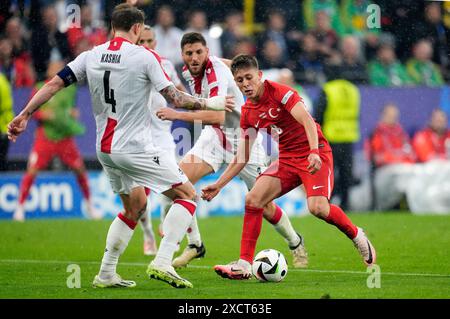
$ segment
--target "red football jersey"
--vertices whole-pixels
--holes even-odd
[[[264,129],[278,141],[279,145],[279,158],[296,157],[305,157],[309,155],[310,147],[304,127],[290,113],[291,109],[299,102],[303,100],[294,89],[288,86],[266,80],[264,83],[264,92],[257,105],[248,99],[242,108],[241,121],[241,127],[245,136],[252,135],[247,131],[250,127],[257,130]],[[321,130],[320,125],[316,123],[317,127],[319,147],[320,152],[332,151]]]

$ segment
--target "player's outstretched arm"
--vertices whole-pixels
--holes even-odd
[[[168,107],[165,107],[158,110],[156,114],[160,119],[165,120],[171,120],[169,121],[179,120],[187,122],[200,122],[205,125],[223,125],[225,121],[225,111],[206,111],[184,112],[180,112]]]
[[[318,145],[318,136],[316,123],[306,109],[302,102],[298,102],[291,110],[290,113],[298,122],[304,126],[310,148],[310,153],[308,157],[309,165],[307,169],[312,174],[316,173],[320,168],[322,164],[319,154]]]
[[[223,173],[217,181],[213,184],[209,185],[202,189],[202,199],[209,201],[213,199],[220,191],[223,187],[227,185],[245,166],[248,162],[250,157],[250,151],[252,148],[255,139],[241,138],[237,151],[236,155]]]
[[[15,142],[17,138],[21,133],[25,131],[29,120],[35,111],[37,111],[41,105],[45,104],[48,101],[60,90],[65,87],[64,82],[59,76],[55,76],[53,79],[46,83],[32,98],[25,107],[8,125],[8,129],[7,133],[8,137],[11,141]]]
[[[202,98],[197,98],[190,95],[177,89],[174,85],[169,85],[160,91],[160,92],[168,102],[173,104],[177,108],[184,108],[194,110],[198,110],[227,111],[231,112],[234,107],[234,97],[230,96],[217,96],[206,99]]]

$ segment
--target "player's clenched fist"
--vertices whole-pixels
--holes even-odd
[[[210,201],[220,192],[221,188],[216,184],[211,184],[202,189],[202,194],[201,196],[203,200]]]
[[[170,108],[166,107],[159,109],[156,113],[157,116],[162,120],[167,120],[172,121],[177,120],[177,116],[178,112]]]
[[[20,114],[14,118],[8,125],[7,135],[9,140],[15,142],[18,136],[26,129],[28,121],[28,117],[24,114]]]
[[[309,172],[309,173],[314,174],[321,168],[322,164],[322,162],[319,155],[316,153],[313,152],[309,154],[308,159],[309,164],[307,168]]]
[[[208,110],[212,110],[219,111],[224,110],[230,112],[232,112],[235,106],[234,97],[232,96],[216,96],[206,99],[205,109]]]

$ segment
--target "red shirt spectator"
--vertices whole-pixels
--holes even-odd
[[[0,41],[0,71],[5,74],[8,79],[13,87],[26,87],[33,86],[35,81],[35,75],[31,66],[31,60],[30,55],[26,52],[22,53],[20,56],[14,57],[12,53],[13,49],[12,44],[10,40],[6,38],[2,38]]]
[[[447,127],[448,120],[446,114],[441,110],[435,110],[432,114],[430,123],[428,128],[426,128],[421,131],[417,132],[413,139],[413,146],[420,162],[425,162],[436,159],[440,159],[449,160],[449,155],[448,151],[450,148],[450,131]]]
[[[377,126],[370,141],[369,141],[372,159],[377,167],[390,164],[407,163],[415,163],[415,156],[411,146],[409,137],[402,127],[398,122],[399,112],[396,106],[391,104],[386,106],[383,111],[382,118],[380,122]]]

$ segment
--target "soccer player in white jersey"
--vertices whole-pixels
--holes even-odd
[[[152,87],[149,100],[149,107],[151,111],[151,131],[154,142],[158,147],[170,153],[175,154],[176,145],[171,134],[171,122],[162,120],[157,117],[156,112],[163,107],[167,107],[167,102],[163,96],[156,90]],[[140,224],[143,230],[144,242],[143,247],[144,255],[155,255],[157,251],[156,242],[154,235],[151,218],[151,202],[148,201],[147,211],[140,217]],[[161,65],[177,89],[186,93],[186,90],[178,76],[174,66],[168,59],[161,57]],[[150,26],[145,24],[140,36],[139,43],[149,49],[154,50],[157,42],[155,38],[155,33]],[[164,208],[169,207],[172,201],[165,196],[160,197],[161,217],[165,216],[167,212]]]
[[[199,121],[206,125],[196,143],[179,164],[182,170],[193,184],[197,183],[203,176],[216,172],[225,164],[232,160],[236,151],[240,135],[240,108],[244,103],[243,96],[235,82],[232,74],[229,68],[222,59],[209,55],[209,51],[204,38],[200,33],[191,32],[184,34],[181,43],[182,55],[185,65],[183,69],[183,76],[189,84],[194,96],[206,98],[217,96],[234,96],[236,106],[231,113],[206,111],[188,112],[178,112],[169,108],[160,109],[157,113],[160,118],[168,120],[182,120],[190,122]],[[296,232],[292,226],[286,213],[275,203],[271,202],[265,207],[264,214],[265,219],[273,225],[278,233],[286,240],[293,255],[293,265],[297,268],[303,268],[307,266],[307,255],[304,245],[302,236]],[[258,175],[266,169],[268,159],[262,144],[262,137],[260,134],[252,149],[249,162],[238,176],[245,182],[248,189],[252,188]],[[204,256],[206,250],[203,244],[195,216],[187,232],[188,245],[180,256],[174,259],[172,265],[177,268],[186,266],[192,259]]]
[[[233,108],[234,102],[230,96],[220,99],[199,99],[177,90],[164,72],[159,62],[159,57],[155,52],[137,45],[144,20],[144,15],[142,11],[127,4],[120,4],[113,10],[111,22],[115,38],[107,42],[81,54],[41,88],[18,115],[8,125],[8,138],[15,142],[17,138],[26,128],[28,122],[34,112],[57,92],[72,83],[87,79],[92,101],[92,106],[97,128],[97,156],[108,176],[113,190],[120,195],[125,210],[112,222],[107,235],[106,245],[99,273],[94,279],[93,286],[101,288],[114,287],[134,287],[136,282],[122,279],[116,272],[118,259],[128,245],[141,214],[146,210],[147,200],[144,187],[173,198],[174,202],[167,215],[163,225],[164,235],[157,254],[147,269],[147,274],[152,278],[164,281],[177,288],[193,287],[191,283],[177,274],[171,264],[177,244],[183,237],[191,221],[196,208],[194,188],[178,166],[173,155],[156,148],[153,143],[150,129],[151,125],[151,116],[148,102],[151,86],[155,87],[165,98],[177,107],[183,107],[193,109],[220,110]]]

